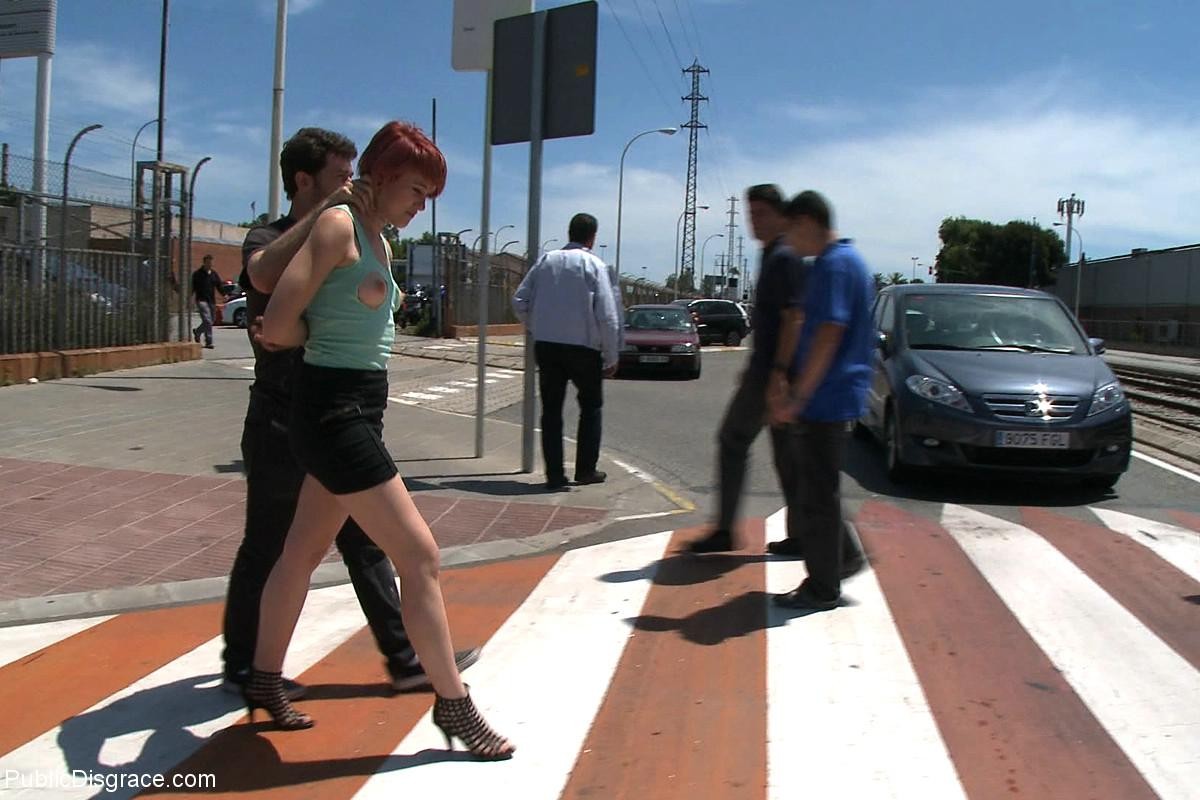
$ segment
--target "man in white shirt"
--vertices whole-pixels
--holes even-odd
[[[563,460],[563,406],[568,382],[575,384],[580,408],[574,478],[577,484],[601,483],[607,475],[597,469],[601,438],[602,381],[616,372],[620,332],[619,315],[606,265],[592,253],[598,226],[595,217],[581,212],[573,217],[568,228],[570,243],[564,248],[548,252],[529,270],[513,297],[512,307],[534,341],[542,407],[541,426],[547,490],[558,491],[568,487]]]

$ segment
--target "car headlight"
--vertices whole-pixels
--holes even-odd
[[[950,383],[924,375],[913,375],[906,379],[905,384],[913,393],[924,399],[943,404],[973,414],[973,410],[960,389]]]
[[[685,343],[681,344],[672,345],[670,352],[675,353],[688,353],[693,352],[694,348],[693,343]]]
[[[1124,394],[1118,383],[1114,382],[1101,387],[1094,393],[1088,413],[1088,417],[1103,412],[1118,406],[1124,402],[1125,398]]]

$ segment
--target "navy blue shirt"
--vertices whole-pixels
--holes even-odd
[[[807,267],[799,256],[785,244],[781,237],[764,246],[755,295],[755,303],[752,314],[753,338],[753,350],[750,363],[751,368],[764,372],[770,371],[777,351],[783,311],[790,309],[801,309],[804,305]]]
[[[801,414],[801,419],[816,422],[831,422],[857,419],[863,414],[872,371],[871,360],[876,341],[870,315],[875,292],[874,281],[866,264],[849,239],[843,239],[829,245],[809,269],[804,321],[794,366],[798,371],[810,351],[817,330],[823,323],[835,323],[846,328],[828,371]]]

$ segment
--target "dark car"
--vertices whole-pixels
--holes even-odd
[[[1041,291],[994,286],[945,284],[888,286],[879,293],[872,315],[879,337],[867,410],[860,423],[885,445],[889,477],[898,482],[912,475],[916,467],[963,469],[1022,475],[1058,474],[1083,477],[1090,484],[1111,488],[1128,467],[1132,440],[1132,411],[1116,378],[1102,358],[1103,341],[1087,337],[1062,300]]]
[[[730,346],[737,346],[749,334],[751,326],[749,317],[737,303],[728,300],[712,299],[674,300],[674,305],[685,307],[693,318],[702,343],[720,343]]]
[[[674,305],[638,305],[628,309],[625,316],[624,341],[619,357],[618,371],[621,375],[642,371],[681,373],[693,379],[701,377],[700,341],[695,325],[686,310]]]

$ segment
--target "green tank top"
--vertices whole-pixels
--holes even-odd
[[[304,361],[315,366],[369,370],[385,370],[394,340],[394,314],[400,303],[399,291],[387,266],[381,264],[370,244],[370,238],[348,206],[334,206],[349,215],[353,222],[360,258],[351,265],[334,269],[321,285],[306,310],[308,337],[304,351]],[[372,308],[358,298],[359,287],[374,275],[379,275],[386,287],[386,297],[378,308]]]

